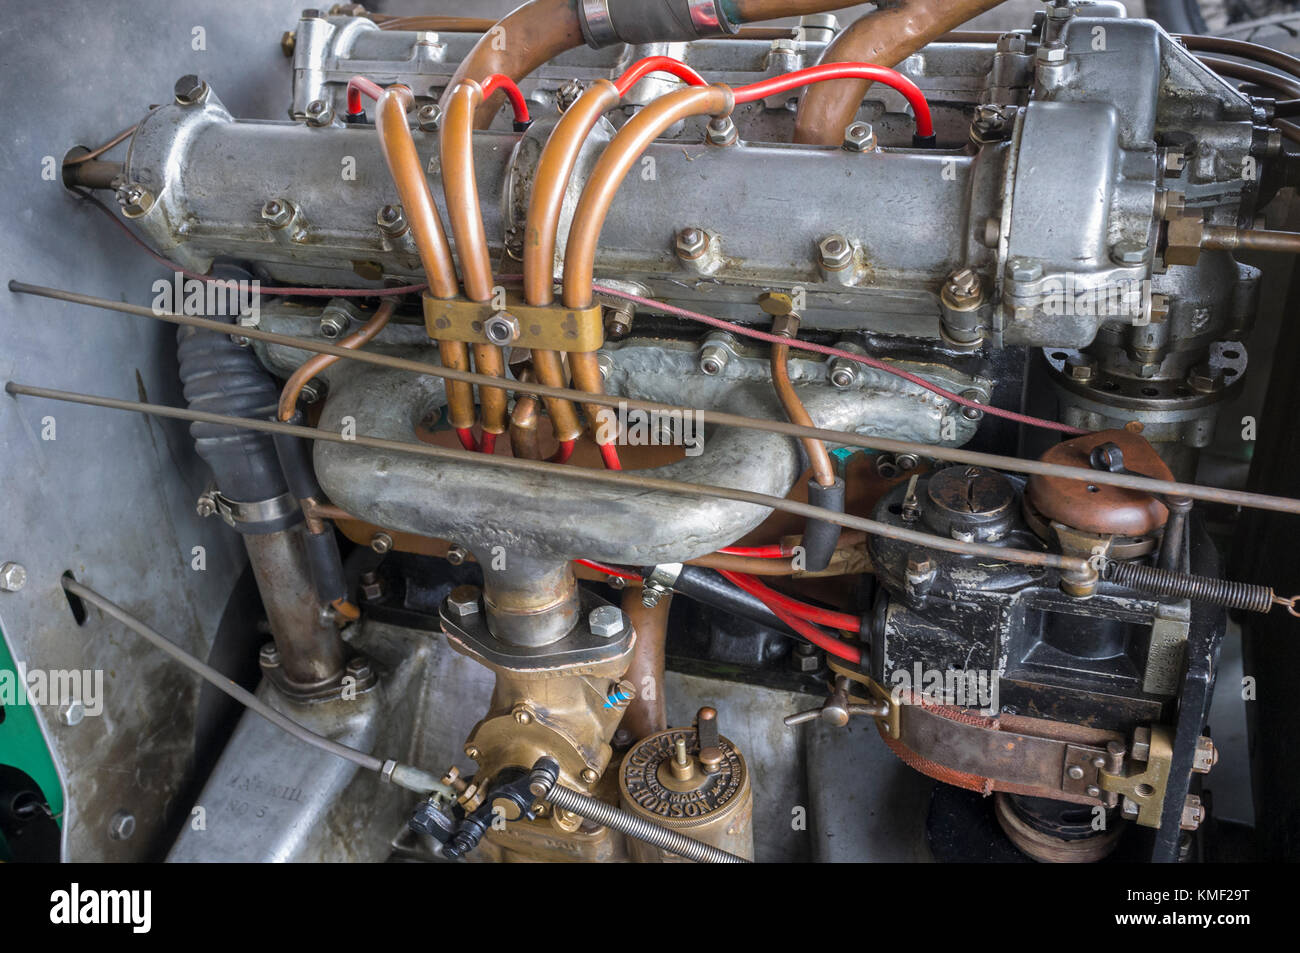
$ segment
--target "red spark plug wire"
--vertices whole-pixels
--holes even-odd
[[[866,79],[887,85],[901,93],[907,100],[914,111],[918,136],[927,139],[934,136],[934,127],[930,108],[924,94],[914,82],[896,70],[865,63],[831,63],[811,67],[736,88],[734,92],[736,105],[754,101],[810,84],[837,79]]]
[[[614,84],[620,96],[624,96],[637,82],[654,72],[666,72],[693,86],[707,86],[707,82],[699,73],[682,61],[668,56],[658,55],[644,58],[633,64]]]

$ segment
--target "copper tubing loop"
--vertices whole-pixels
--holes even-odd
[[[675,122],[697,115],[726,116],[734,107],[734,96],[729,88],[721,86],[683,88],[663,96],[645,107],[626,123],[605,150],[593,171],[576,209],[567,244],[564,264],[563,301],[566,308],[585,308],[592,305],[596,250],[600,234],[614,198],[625,177],[647,147]],[[594,394],[604,392],[596,354],[572,354],[570,362],[576,388]],[[612,412],[598,405],[586,404],[584,408],[590,421],[596,424],[597,439],[610,436],[604,425]]]
[[[479,201],[472,147],[473,114],[482,97],[482,90],[476,83],[469,81],[458,85],[452,92],[446,111],[440,139],[440,162],[450,224],[460,265],[466,295],[471,301],[482,302],[492,300],[494,284],[490,254]],[[498,435],[507,430],[507,397],[504,389],[480,387],[483,432]],[[475,367],[479,373],[497,377],[505,377],[505,359],[501,348],[491,344],[473,344]]]
[[[382,150],[408,221],[432,295],[444,299],[456,298],[459,293],[451,251],[407,122],[406,114],[413,102],[413,94],[408,87],[398,85],[389,87],[379,99],[376,108],[376,124]],[[475,422],[473,386],[462,382],[447,382],[448,419],[455,428],[471,429]],[[439,351],[443,366],[451,370],[469,371],[468,349],[461,342],[440,342]]]
[[[812,419],[800,399],[790,379],[788,367],[789,346],[785,344],[772,344],[770,358],[771,378],[779,400],[789,420],[795,424],[808,427],[814,426]],[[835,468],[823,441],[804,437],[802,443],[809,459],[814,478],[818,484],[824,487],[833,486],[836,481]]]
[[[623,590],[622,609],[629,617],[636,634],[631,664],[624,678],[635,686],[635,698],[629,703],[619,727],[636,741],[667,728],[666,695],[664,687],[665,651],[671,594],[663,595],[654,607],[644,607],[642,600],[643,586],[630,584]]]
[[[279,419],[289,421],[294,415],[298,398],[305,384],[341,359],[335,356],[319,354],[305,361],[290,377],[282,390],[278,406]],[[396,301],[390,298],[383,301],[370,319],[356,332],[339,341],[339,347],[350,349],[360,348],[375,338],[387,325],[396,307]]]
[[[899,3],[867,13],[834,38],[823,53],[821,63],[860,62],[893,67],[910,55],[976,15],[999,5],[1003,0],[903,0]],[[821,145],[837,145],[842,142],[845,128],[853,122],[870,83],[856,78],[814,84],[804,91],[796,117],[794,142]],[[754,6],[767,6],[766,0],[751,0]]]
[[[525,299],[532,306],[550,305],[554,297],[554,262],[558,229],[565,194],[583,144],[604,113],[618,104],[620,97],[614,83],[598,79],[562,116],[552,132],[539,160],[526,224],[523,262]],[[582,433],[575,410],[569,401],[547,399],[546,403],[558,440],[575,440]],[[533,351],[534,369],[540,381],[548,386],[565,387],[564,373],[559,354],[553,351]],[[589,378],[591,369],[583,368]]]

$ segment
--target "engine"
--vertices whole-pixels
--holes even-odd
[[[107,308],[177,327],[177,404],[53,392],[11,370],[12,412],[38,422],[54,399],[179,419],[210,476],[193,517],[253,578],[226,603],[235,636],[187,638],[146,594],[97,590],[96,555],[57,567],[15,557],[0,608],[53,591],[97,625],[117,627],[234,678],[245,711],[203,758],[182,756],[129,811],[97,787],[107,748],[53,739],[76,813],[63,832],[64,851],[83,859],[129,858],[148,832],[153,853],[174,861],[442,860],[631,862],[1030,858],[1048,862],[1189,859],[1216,828],[1204,786],[1220,754],[1208,723],[1223,651],[1252,613],[1294,636],[1294,575],[1231,555],[1233,541],[1300,512],[1292,482],[1227,476],[1206,458],[1241,417],[1269,265],[1300,249],[1300,236],[1276,228],[1297,173],[1279,96],[1195,36],[1177,37],[1114,2],[1052,3],[1005,33],[955,29],[996,2],[901,0],[841,24],[832,2],[531,2],[501,20],[385,16],[352,4],[305,12],[283,35],[282,119],[243,119],[203,68],[185,76],[129,130],[124,158],[78,146],[63,159],[61,180],[164,262],[149,296],[88,298],[18,281],[12,292]],[[852,805],[894,786],[916,803],[866,820]],[[44,642],[9,625],[16,660],[39,664]],[[1295,429],[1288,407],[1268,403],[1261,428]],[[206,821],[176,824],[191,802],[165,806],[183,788]],[[167,689],[186,713],[197,705],[194,687]],[[749,25],[793,14],[795,26]]]

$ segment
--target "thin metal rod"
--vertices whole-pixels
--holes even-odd
[[[183,666],[264,719],[301,741],[327,753],[347,760],[366,770],[383,773],[387,762],[370,754],[332,740],[297,723],[199,659],[186,652],[142,620],[96,591],[73,579],[63,577],[63,588],[73,595],[96,606],[105,613],[130,629]],[[419,769],[395,763],[395,769],[390,769],[393,783],[425,793],[435,790],[443,794],[454,793]]]
[[[864,532],[938,550],[1077,573],[1094,574],[1087,559],[1043,552],[1004,548],[985,544],[964,542],[907,529],[771,495],[725,487],[645,476],[634,471],[592,470],[542,461],[477,453],[419,443],[398,441],[358,434],[354,436],[274,421],[224,415],[32,386],[9,380],[4,387],[8,393],[148,414],[160,417],[228,426],[411,455],[565,478],[638,490],[663,491],[696,498],[702,496],[735,501],[788,512],[806,518],[819,519]]]
[[[1118,487],[1158,495],[1184,495],[1196,500],[1300,515],[1300,500],[1241,491],[1159,480],[1128,474],[1094,470],[914,442],[799,425],[665,403],[598,394],[513,380],[505,385],[517,393],[662,413],[691,414],[703,423],[763,431],[801,439],[818,439],[835,444],[897,454],[913,454],[948,462]],[[327,354],[372,365],[467,383],[502,386],[501,379],[365,350],[350,350],[323,342],[231,325],[198,317],[162,312],[109,299],[11,280],[9,290],[228,334],[309,352]]]

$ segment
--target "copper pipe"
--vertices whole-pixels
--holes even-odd
[[[596,246],[615,194],[629,171],[647,147],[667,129],[680,120],[700,114],[728,115],[734,106],[734,97],[730,89],[721,86],[687,88],[663,96],[644,108],[625,124],[606,149],[595,167],[579,201],[569,235],[564,264],[563,302],[567,308],[584,308],[592,305]],[[595,395],[604,391],[596,354],[570,354],[570,365],[576,388]],[[595,405],[583,405],[600,444],[610,443],[607,424],[612,411]]]
[[[278,415],[281,420],[289,421],[294,415],[298,398],[304,385],[340,359],[334,356],[318,354],[306,360],[288,380],[282,390],[278,407]],[[375,338],[388,323],[396,307],[396,302],[392,298],[383,301],[373,315],[358,331],[338,342],[340,347],[351,349],[360,348]]]
[[[552,132],[538,162],[525,230],[524,271],[524,293],[528,304],[539,306],[550,305],[554,298],[554,263],[558,229],[565,195],[579,155],[591,131],[605,113],[616,106],[621,98],[614,83],[598,79],[562,116]],[[573,405],[567,401],[548,399],[547,404],[557,438],[562,441],[574,440],[582,433]],[[538,379],[549,386],[564,386],[563,368],[558,353],[551,351],[534,351],[533,360]]]
[[[654,607],[646,608],[642,601],[643,586],[630,584],[623,590],[622,609],[630,619],[636,635],[631,664],[624,678],[634,686],[635,696],[628,706],[619,727],[621,732],[627,732],[633,743],[668,727],[664,684],[665,650],[671,594],[665,593]]]
[[[678,121],[697,115],[727,116],[734,106],[734,96],[729,88],[722,86],[688,87],[665,95],[645,107],[626,123],[606,149],[593,170],[576,209],[565,254],[563,299],[565,307],[575,309],[592,306],[596,249],[599,237],[614,198],[625,177],[647,147],[666,130]]]
[[[1229,226],[1206,225],[1203,230],[1203,235],[1200,247],[1205,249],[1230,251],[1241,250],[1275,252],[1294,254],[1300,253],[1300,233],[1257,229],[1240,229]]]
[[[510,418],[509,433],[511,448],[514,456],[529,459],[539,460],[543,458],[540,446],[538,430],[538,413],[540,404],[536,397],[526,396],[518,399]]]
[[[459,292],[451,251],[407,122],[406,114],[413,102],[413,95],[408,87],[397,85],[388,88],[378,101],[376,108],[376,124],[382,150],[410,227],[432,295],[444,299],[456,298]],[[471,429],[476,421],[473,386],[462,382],[448,382],[446,386],[448,417],[453,427]],[[443,366],[451,370],[469,371],[467,346],[458,342],[440,342],[439,353]]]
[[[772,344],[770,358],[771,378],[779,400],[789,420],[800,426],[813,427],[813,422],[790,380],[788,366],[789,346],[785,344]],[[816,482],[823,487],[832,487],[836,483],[835,468],[823,441],[805,437],[802,441]]]
[[[867,13],[834,38],[825,50],[820,62],[863,62],[893,67],[910,55],[971,18],[1000,4],[1003,0],[902,0],[897,3]],[[870,84],[857,79],[845,79],[811,85],[803,93],[796,118],[794,142],[821,145],[837,145],[842,142],[845,129],[854,119]],[[754,5],[763,6],[768,0],[748,0]]]
[[[474,110],[482,100],[482,90],[475,82],[467,81],[455,87],[447,106],[440,139],[441,172],[451,228],[467,297],[476,303],[492,300],[494,283],[490,252],[484,226],[476,181],[472,139]],[[479,387],[479,398],[482,408],[482,426],[485,433],[499,435],[507,430],[507,397],[504,389]],[[501,348],[495,345],[475,343],[473,347],[476,372],[496,377],[505,377],[505,360]]]
[[[1300,59],[1280,51],[1255,43],[1222,37],[1190,34],[1176,35],[1187,49],[1198,52],[1215,53],[1255,60],[1280,70],[1293,77],[1300,78]]]
[[[685,561],[687,565],[699,566],[717,570],[723,570],[754,575],[779,576],[793,575],[796,571],[791,558],[774,559],[758,557],[738,556],[721,553],[713,553],[708,555]]]
[[[574,0],[530,0],[499,21],[485,33],[459,65],[448,86],[449,92],[466,79],[481,81],[493,73],[502,73],[518,81],[561,53],[583,45],[584,41]],[[477,108],[474,120],[474,128],[486,128],[506,100],[504,93],[499,92]],[[450,92],[443,94],[442,105],[445,111],[451,99]]]
[[[1286,97],[1300,97],[1300,80],[1294,77],[1281,75],[1271,70],[1219,57],[1202,55],[1198,57],[1199,61],[1222,76],[1274,90]]]

